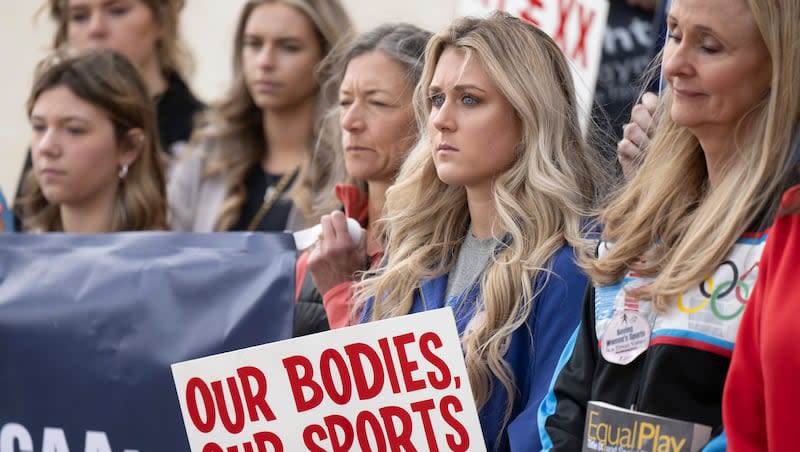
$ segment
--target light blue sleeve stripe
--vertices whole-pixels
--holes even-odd
[[[702,450],[702,452],[725,452],[727,448],[727,438],[724,431],[708,443]]]
[[[581,323],[579,323],[563,350],[558,362],[550,383],[550,388],[547,394],[542,401],[538,410],[537,419],[539,433],[542,451],[548,451],[553,447],[553,443],[545,427],[545,423],[548,417],[555,413],[557,403],[554,391],[554,385],[563,368],[571,356],[581,327]]]

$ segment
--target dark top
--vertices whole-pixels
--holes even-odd
[[[233,231],[248,231],[248,226],[268,197],[264,195],[270,188],[276,186],[283,175],[276,175],[265,172],[259,163],[250,169],[245,178],[246,199],[238,222],[229,229]],[[283,190],[282,197],[270,207],[259,223],[255,230],[260,231],[284,231],[292,206],[291,201],[285,198],[288,187]],[[292,187],[293,179],[288,186]]]
[[[171,148],[175,143],[188,141],[193,129],[194,117],[204,109],[205,105],[195,97],[183,80],[176,74],[172,74],[168,79],[168,88],[157,101],[157,114],[159,138],[163,151],[171,153]]]
[[[774,221],[776,206],[768,204],[731,248],[726,258],[708,279],[676,297],[676,302],[663,313],[656,315],[649,304],[628,296],[626,289],[649,283],[649,279],[628,272],[619,283],[606,286],[590,286],[585,296],[581,323],[562,352],[559,367],[554,374],[549,392],[539,411],[538,420],[543,450],[568,451],[580,450],[584,433],[587,405],[591,399],[655,415],[711,426],[715,435],[722,431],[722,396],[740,320],[759,273],[761,254],[767,238],[766,232]],[[647,349],[625,366],[610,362],[602,355],[602,341],[611,319],[626,310],[638,310],[649,322],[650,340]],[[796,174],[791,173],[775,193],[784,193],[788,187],[797,183]],[[781,199],[777,194],[767,199]]]
[[[611,142],[608,151],[611,158],[616,159],[615,148],[616,142],[622,138],[622,128],[629,120],[632,107],[643,87],[642,75],[645,74],[652,58],[650,50],[653,45],[653,13],[647,12],[635,6],[630,6],[620,0],[611,0],[604,40],[602,55],[596,86],[592,116],[604,132],[611,134],[607,139]]]
[[[179,75],[173,73],[167,80],[167,89],[160,97],[155,100],[158,125],[159,140],[164,152],[170,153],[172,147],[175,143],[188,141],[191,134],[195,115],[204,109],[205,105],[193,95],[189,88]],[[29,148],[16,194],[16,201],[21,196],[22,181],[32,167],[31,152]],[[17,230],[21,230],[18,217],[16,221]]]

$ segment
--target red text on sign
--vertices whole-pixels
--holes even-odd
[[[185,393],[188,413],[193,424],[201,433],[209,433],[215,428],[218,414],[221,422],[227,432],[237,434],[243,430],[245,422],[245,406],[250,421],[255,422],[262,418],[267,421],[275,420],[276,416],[267,402],[267,377],[260,369],[250,366],[238,368],[236,375],[225,378],[225,387],[221,380],[213,381],[209,384],[200,378],[196,377],[190,379],[187,384]],[[229,413],[228,398],[233,406],[233,414]],[[202,404],[204,415],[199,409]]]
[[[407,408],[396,406],[388,406],[378,409],[377,413],[367,410],[361,411],[352,419],[336,414],[326,416],[323,420],[323,424],[313,424],[305,428],[303,434],[304,445],[311,452],[342,452],[354,450],[386,452],[411,452],[419,450],[439,452],[437,433],[431,421],[431,412],[441,417],[451,430],[443,436],[450,451],[465,451],[469,449],[470,439],[468,432],[461,422],[456,418],[456,414],[464,410],[458,397],[449,395],[442,398],[437,405],[432,398],[413,403]],[[419,448],[412,443],[413,429],[415,418],[419,418],[425,431],[425,447]]]
[[[452,375],[445,361],[434,352],[443,346],[441,338],[434,332],[425,332],[417,338],[412,332],[389,338],[380,338],[376,347],[361,343],[356,343],[345,346],[342,351],[332,348],[324,350],[318,360],[319,373],[315,374],[315,363],[305,356],[297,355],[285,358],[283,362],[298,412],[304,412],[315,408],[321,404],[326,397],[337,405],[345,405],[355,397],[360,401],[372,399],[380,394],[387,383],[393,393],[418,391],[430,387],[437,389],[447,388],[451,383]],[[420,374],[418,362],[410,358],[408,353],[411,348],[419,349],[419,354],[436,370]]]

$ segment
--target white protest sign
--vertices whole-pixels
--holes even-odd
[[[595,86],[597,80],[602,54],[603,37],[606,26],[609,7],[609,0],[460,0],[458,15],[486,17],[494,10],[500,10],[521,18],[536,25],[554,39],[566,56],[570,65],[576,91],[582,124],[586,131],[586,121],[590,118]]]
[[[465,367],[459,339],[451,309],[445,308],[336,330],[173,364],[172,371],[192,452],[249,452],[374,450],[379,451],[422,450],[486,451]]]

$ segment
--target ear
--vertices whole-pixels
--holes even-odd
[[[141,128],[133,128],[126,133],[120,145],[119,165],[129,165],[130,166],[141,154],[144,150],[146,145],[146,136],[144,132]]]

